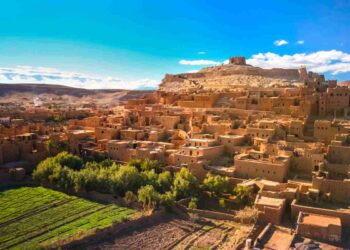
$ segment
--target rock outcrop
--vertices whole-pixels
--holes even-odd
[[[195,73],[188,73],[172,75],[167,74],[160,85],[160,90],[167,92],[190,92],[198,90],[218,91],[219,92],[238,87],[280,87],[289,86],[303,82],[299,74],[298,69],[284,69],[278,68],[268,69],[264,69],[245,64],[245,57],[234,57],[230,59],[228,64],[204,68]]]

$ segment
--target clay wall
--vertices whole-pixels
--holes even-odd
[[[326,143],[330,143],[334,138],[337,133],[339,133],[338,127],[334,126],[332,126],[332,122],[331,121],[321,120],[316,120],[314,124],[314,136],[316,139],[325,141]]]
[[[345,146],[340,144],[334,143],[332,142],[330,146],[329,144],[327,155],[327,160],[332,163],[341,164],[350,164],[350,146]]]
[[[239,159],[236,155],[235,160],[235,165],[236,173],[237,177],[242,178],[250,179],[259,178],[266,178],[264,179],[280,182],[284,182],[286,178],[289,168],[290,161],[283,162],[279,163],[274,163],[266,161],[251,160],[243,159]]]
[[[335,202],[347,203],[350,204],[350,180],[337,180],[325,179],[321,177],[313,177],[312,182],[312,188],[317,189],[322,193],[324,194],[329,193],[331,194],[331,200]]]
[[[203,124],[202,128],[202,132],[205,133],[221,135],[228,134],[231,130],[231,123],[213,123],[211,124]]]
[[[117,139],[117,138],[119,135],[120,129],[116,128],[100,127],[96,127],[95,132],[95,134],[96,140],[100,140],[105,139],[109,140],[113,139]]]
[[[145,135],[144,131],[140,130],[131,130],[125,129],[127,130],[120,130],[120,134],[121,140],[143,140]]]
[[[327,209],[302,205],[297,203],[295,199],[291,205],[291,215],[295,220],[298,216],[300,212],[310,213],[323,215],[335,217],[339,217],[341,221],[341,223],[345,226],[350,226],[350,210],[348,209],[340,210],[342,209],[333,210],[335,209]]]

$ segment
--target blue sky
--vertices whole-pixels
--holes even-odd
[[[207,1],[203,0],[151,1],[130,0],[126,1],[110,0],[71,1],[65,0],[56,1],[46,0],[13,0],[2,2],[0,21],[0,82],[14,83],[19,82],[57,83],[74,86],[90,88],[147,88],[156,86],[166,73],[177,73],[194,71],[206,66],[224,62],[229,57],[235,55],[244,55],[252,65],[266,68],[277,67],[293,68],[302,64],[331,78],[342,80],[350,79],[350,0],[326,1]]]

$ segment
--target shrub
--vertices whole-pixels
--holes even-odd
[[[125,194],[124,199],[128,205],[129,204],[130,204],[136,201],[137,201],[137,197],[136,196],[133,192],[129,191],[128,190]]]
[[[253,190],[252,187],[248,186],[240,186],[240,185],[235,187],[234,192],[236,196],[236,198],[239,204],[244,205],[248,205],[252,203],[254,198]]]
[[[219,206],[222,208],[226,208],[226,204],[225,199],[219,199]]]
[[[260,213],[258,210],[258,209],[251,207],[245,207],[245,208],[240,210],[236,212],[235,216],[237,220],[238,220],[242,223],[246,223],[248,224],[255,223],[258,219]]]
[[[192,198],[191,198],[190,202],[188,204],[188,208],[193,209],[197,209],[198,202],[198,198],[194,197]]]

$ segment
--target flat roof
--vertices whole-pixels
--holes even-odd
[[[267,206],[280,207],[283,205],[285,199],[278,198],[274,198],[263,196],[261,196],[257,199],[256,204],[261,205]]]
[[[272,181],[270,180],[262,179],[257,181],[267,186],[278,186],[281,184],[278,182]]]
[[[245,136],[241,135],[221,135],[218,137],[225,138],[242,138]]]
[[[76,130],[69,130],[66,132],[75,134],[86,133],[92,133],[95,131],[91,130],[87,130],[81,129],[79,130],[80,129]]]
[[[210,138],[190,138],[189,141],[193,141],[208,142],[212,142],[217,140]]]
[[[302,223],[305,224],[314,225],[322,227],[327,227],[330,225],[336,225],[341,226],[341,221],[339,217],[337,217],[322,215],[315,214],[303,213]]]

